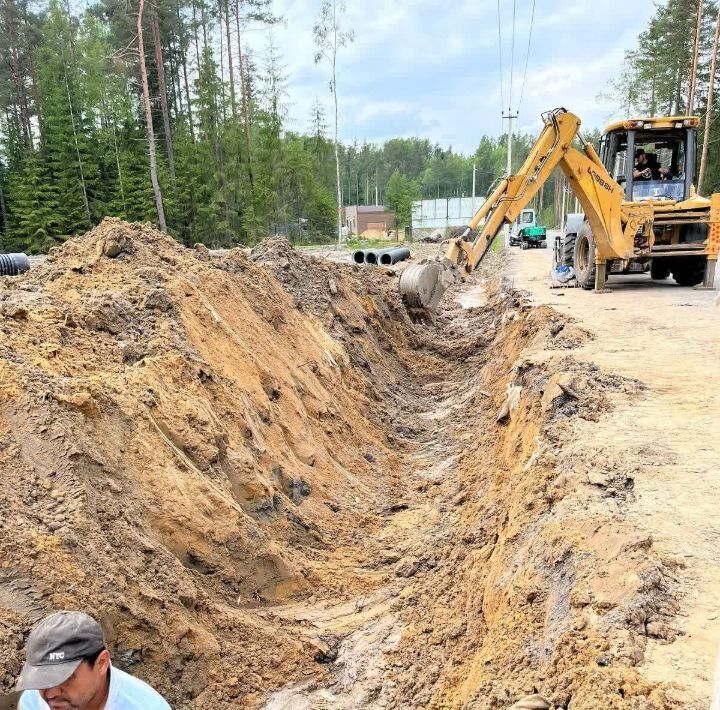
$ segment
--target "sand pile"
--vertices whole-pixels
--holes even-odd
[[[5,281],[0,290],[2,376],[0,382],[0,541],[0,678],[7,692],[21,664],[20,648],[29,625],[47,611],[64,607],[89,609],[109,628],[117,661],[161,687],[177,708],[196,698],[197,707],[250,693],[290,675],[299,658],[312,659],[313,651],[247,611],[264,603],[313,593],[314,588],[353,588],[353,573],[339,575],[325,560],[325,549],[347,545],[367,510],[392,497],[393,476],[377,479],[377,462],[391,458],[373,399],[385,375],[380,367],[389,342],[380,343],[373,326],[405,317],[381,285],[374,287],[376,297],[355,295],[352,283],[316,264],[312,280],[303,271],[309,262],[277,265],[285,279],[300,281],[308,296],[300,311],[272,277],[237,250],[217,258],[201,248],[188,251],[152,228],[110,220],[51,254],[45,264],[24,277]],[[328,313],[328,330],[312,313]]]

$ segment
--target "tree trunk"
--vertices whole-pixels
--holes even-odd
[[[18,37],[14,11],[13,0],[5,0],[5,28],[10,46],[10,64],[19,112],[20,124],[25,146],[32,147],[32,135],[24,84],[21,72],[18,49]]]
[[[699,170],[698,183],[698,191],[700,194],[705,176],[707,164],[708,150],[710,139],[710,127],[713,115],[714,89],[718,48],[720,40],[720,6],[719,4],[712,52],[708,88],[707,106],[706,107],[703,143]]]
[[[193,2],[192,5],[193,20],[194,40],[196,56],[197,68],[199,74],[201,60],[200,59],[199,40],[199,36],[198,32],[199,26],[197,19],[195,2]]]
[[[186,98],[188,121],[190,135],[192,143],[195,143],[195,138],[190,95],[188,77],[186,58],[184,56],[182,65],[183,69],[183,75]]]
[[[144,50],[143,31],[142,25],[144,6],[144,0],[138,0],[137,31],[137,37],[141,83],[146,122],[146,128],[149,156],[151,183],[153,188],[159,224],[161,231],[166,232],[167,230],[161,190],[158,178],[152,114]]]
[[[38,126],[40,133],[40,139],[43,140],[43,126],[42,105],[37,80],[37,74],[32,50],[30,50],[28,54],[29,62],[29,70],[31,81],[33,100],[38,121]]]
[[[192,143],[195,143],[194,128],[193,124],[192,111],[187,68],[187,51],[189,48],[189,43],[185,27],[182,23],[179,7],[177,13],[178,25],[181,29],[182,33],[179,38],[179,48],[182,58],[182,66],[183,80],[187,109],[188,125]]]
[[[161,42],[159,20],[157,15],[153,14],[151,21],[151,26],[153,38],[156,69],[157,73],[164,132],[164,137],[170,175],[173,181],[175,180],[175,165],[170,120],[168,101]]]
[[[235,123],[237,119],[234,78],[232,52],[231,34],[229,13],[228,0],[222,0],[225,16],[225,23],[227,46],[229,75],[229,84],[232,118]]]
[[[170,72],[170,81],[172,88],[172,110],[176,124],[180,121],[184,113],[182,102],[182,95],[180,79],[180,75],[176,63],[174,46],[171,42],[166,48],[164,55],[168,57],[169,68]]]
[[[68,73],[67,65],[63,64],[65,84],[72,129],[76,154],[81,182],[81,186],[88,227],[92,227],[92,221],[82,161],[80,152],[72,102],[67,73]]]
[[[224,39],[222,30],[223,18],[223,0],[218,0],[218,16],[220,25],[219,28],[219,38],[220,60],[219,64],[220,72],[220,81],[222,112],[222,121],[223,125],[227,122],[226,107],[227,102],[225,92],[225,84],[226,86],[224,71]]]
[[[4,192],[2,188],[2,184],[0,184],[0,217],[2,221],[2,231],[5,232],[7,231],[7,213],[5,197]]]
[[[206,3],[202,2],[201,7],[201,18],[203,33],[203,48],[205,52],[208,48],[207,23],[205,8],[205,4]]]
[[[338,208],[338,246],[342,243],[342,199],[340,177],[339,144],[339,115],[337,94],[335,61],[333,56],[333,91],[335,115],[335,123],[334,142],[336,169],[337,202]]]
[[[251,190],[253,186],[253,178],[251,152],[249,125],[248,92],[248,86],[245,75],[241,40],[240,23],[240,5],[239,0],[236,0],[235,4],[236,12],[236,30],[238,50],[238,62],[242,102],[243,126],[248,168],[248,176]]]
[[[699,48],[701,35],[702,18],[703,0],[697,0],[697,9],[696,26],[694,35],[693,50],[690,72],[688,99],[686,107],[686,115],[691,115],[693,111],[697,80]]]
[[[127,210],[122,171],[119,155],[117,139],[117,134],[114,116],[112,120],[112,125],[114,149],[116,165],[118,173],[118,182],[120,190],[124,216],[127,216]]]
[[[342,239],[342,197],[340,177],[339,144],[339,114],[337,92],[336,67],[336,63],[338,44],[337,30],[338,31],[336,12],[336,2],[333,0],[332,6],[333,10],[333,33],[332,56],[332,89],[334,101],[335,123],[334,137],[335,151],[336,173],[337,202],[338,218],[338,246],[340,246]]]

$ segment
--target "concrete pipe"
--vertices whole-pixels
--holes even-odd
[[[21,274],[29,270],[30,268],[30,263],[28,257],[23,253],[12,253],[8,254],[0,254],[0,276],[13,276]]]
[[[406,247],[399,247],[383,251],[385,252],[380,255],[380,265],[391,265],[410,257],[410,250]]]

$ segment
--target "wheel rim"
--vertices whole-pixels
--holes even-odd
[[[578,267],[583,273],[588,269],[589,259],[589,242],[587,238],[578,236],[579,243],[578,244]]]

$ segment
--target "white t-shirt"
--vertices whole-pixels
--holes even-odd
[[[171,710],[170,705],[151,687],[145,682],[126,673],[112,666],[111,671],[108,697],[103,710]],[[19,710],[48,710],[49,706],[41,697],[39,691],[34,690],[23,691],[18,707]]]

